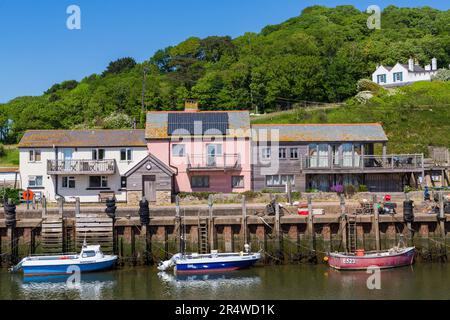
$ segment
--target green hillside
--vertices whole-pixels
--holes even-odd
[[[393,153],[426,153],[429,145],[450,147],[450,82],[436,82],[418,82],[412,85],[403,87],[395,90],[395,94],[384,92],[373,98],[365,104],[358,103],[355,99],[351,99],[342,106],[318,109],[310,109],[298,108],[288,111],[265,115],[253,118],[252,123],[350,123],[381,122],[389,138],[389,151]]]
[[[145,62],[137,63],[131,58],[123,58],[110,63],[103,73],[90,75],[79,82],[71,80],[52,86],[43,95],[35,97],[20,97],[0,106],[0,131],[5,132],[9,129],[5,141],[14,144],[26,129],[87,128],[111,128],[130,127],[134,118],[143,127],[144,111],[153,110],[181,109],[185,98],[198,98],[201,109],[248,109],[269,112],[281,107],[289,107],[298,100],[325,102],[342,102],[356,94],[356,81],[370,75],[377,63],[393,64],[397,61],[405,61],[412,56],[422,64],[427,64],[433,56],[437,58],[439,67],[446,67],[450,62],[450,11],[440,11],[429,7],[417,8],[398,8],[390,5],[382,13],[382,30],[369,30],[365,22],[370,15],[351,6],[339,6],[335,8],[313,6],[303,10],[301,14],[277,25],[266,26],[260,33],[247,33],[234,39],[226,36],[213,36],[203,39],[192,37],[177,45],[159,50]],[[140,107],[145,69],[144,108]],[[365,111],[359,118],[369,117]]]

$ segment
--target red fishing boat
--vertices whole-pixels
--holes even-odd
[[[327,261],[330,267],[341,270],[367,270],[367,268],[376,266],[383,269],[388,268],[392,268],[411,265],[413,264],[415,253],[415,247],[406,247],[402,248],[398,247],[394,247],[388,250],[372,252],[366,252],[363,250],[356,250],[355,253],[330,253],[325,257],[325,261]]]

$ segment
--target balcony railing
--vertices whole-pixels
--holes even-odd
[[[188,164],[187,168],[191,171],[200,170],[236,170],[241,168],[240,154],[225,154],[220,156],[206,155],[191,155],[187,157]]]
[[[391,170],[393,171],[422,170],[424,161],[423,154],[409,154],[387,155],[356,155],[327,156],[303,156],[301,160],[301,170],[338,170],[342,169],[368,171],[382,171]]]
[[[116,167],[115,160],[47,160],[47,173],[50,174],[102,174],[109,175],[115,173]]]

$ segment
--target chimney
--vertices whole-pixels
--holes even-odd
[[[435,58],[432,59],[431,70],[435,71],[436,69],[437,71],[437,59]]]
[[[409,71],[414,71],[414,59],[412,58],[411,57],[408,61],[408,67]]]
[[[185,112],[195,112],[199,111],[198,108],[198,101],[195,99],[186,99],[185,102]]]
[[[431,67],[432,68],[430,64],[429,64],[425,66],[425,70],[427,71],[431,71]]]

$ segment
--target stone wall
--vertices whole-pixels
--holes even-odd
[[[166,205],[171,203],[171,192],[169,191],[156,191],[156,204],[159,205]]]
[[[131,206],[138,206],[140,201],[142,197],[142,191],[128,191],[127,194],[127,204]]]

